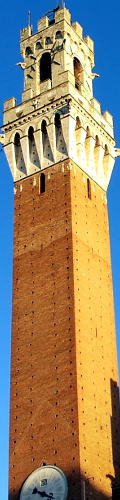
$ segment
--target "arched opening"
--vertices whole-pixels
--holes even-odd
[[[85,146],[85,159],[87,163],[88,167],[91,163],[91,133],[89,128],[87,125],[86,131]]]
[[[81,125],[80,120],[80,119],[77,115],[76,120],[76,125],[75,130],[78,130],[79,129]]]
[[[66,147],[64,139],[62,130],[60,114],[56,112],[54,121],[55,125],[55,129],[56,145],[56,161],[58,161],[66,156],[67,152],[66,151]]]
[[[61,124],[60,115],[61,114],[57,113],[56,112],[54,121],[55,125],[55,129],[56,145],[56,149],[59,149],[60,142],[61,140],[61,134],[62,136]],[[58,144],[59,142],[59,146]]]
[[[76,117],[75,133],[75,138],[76,154],[76,159],[77,163],[79,162],[80,154],[80,140],[81,128],[81,124],[79,116]]]
[[[100,142],[97,134],[95,137],[95,147],[98,147],[100,144]]]
[[[14,145],[15,157],[16,165],[17,169],[18,169],[25,174],[26,174],[26,169],[23,156],[21,145],[20,139],[20,135],[17,131],[14,138]],[[21,175],[20,176],[21,178]]]
[[[46,45],[52,44],[53,43],[50,37],[46,37],[46,42],[45,40]]]
[[[88,139],[91,135],[89,127],[87,125],[86,132],[86,139]]]
[[[47,121],[43,120],[41,126],[42,133],[42,137],[43,151],[43,156],[45,152],[45,147],[47,139],[47,131],[46,122]]]
[[[45,120],[43,120],[41,125],[42,135],[43,154],[43,163],[42,168],[44,168],[52,163],[53,163],[53,157],[51,148],[49,139],[49,135],[47,131],[47,125]]]
[[[15,135],[14,142],[15,150],[15,154],[16,166],[18,166],[18,162],[20,150],[20,137],[19,133],[16,133]]]
[[[43,137],[44,140],[44,135],[48,134],[47,133],[46,122],[44,119],[42,122],[41,128]]]
[[[108,146],[105,144],[105,153],[104,154],[105,156],[109,154]]]
[[[99,166],[100,152],[100,141],[98,135],[95,136],[95,141],[94,154],[94,158],[96,171],[98,171]]]
[[[42,47],[41,43],[40,42],[39,40],[36,44],[36,50],[40,50]]]
[[[56,34],[55,38],[58,39],[62,39],[63,37],[62,32],[61,31],[57,31]]]
[[[75,57],[74,58],[73,62],[74,72],[75,82],[75,86],[79,91],[80,87],[80,74],[82,70],[82,66],[79,60]]]
[[[59,113],[56,113],[55,116],[55,126],[58,128],[62,127],[61,126],[61,122]]]
[[[40,165],[38,156],[35,142],[34,135],[34,128],[31,126],[30,125],[28,132],[29,151],[29,158],[30,162],[29,169],[31,170],[33,167],[36,171],[35,167],[41,168],[40,167]]]
[[[103,169],[104,175],[106,178],[108,170],[109,166],[109,159],[110,157],[108,147],[106,143],[104,149],[103,164]]]
[[[31,54],[32,54],[32,50],[31,47],[27,46],[29,47],[26,47],[25,51],[25,55],[28,56]]]
[[[75,133],[76,147],[79,142],[80,138],[80,130],[81,124],[80,119],[77,115],[76,120]]]
[[[41,58],[40,63],[40,82],[42,82],[48,79],[52,80],[51,79],[51,57],[49,53],[49,52],[45,53],[44,53]]]
[[[29,152],[30,160],[31,162],[32,152],[34,141],[34,130],[32,126],[30,126],[28,132],[29,146]]]

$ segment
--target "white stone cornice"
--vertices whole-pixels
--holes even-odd
[[[63,98],[56,99],[55,103],[44,106],[27,114],[19,120],[19,118],[6,127],[5,137],[6,143],[5,142],[6,154],[15,180],[16,180],[36,172],[36,168],[41,169],[51,165],[68,157],[73,160],[79,166],[104,189],[107,189],[113,166],[115,157],[115,142],[113,138],[101,124],[101,116],[92,106],[93,112],[91,117],[90,109],[84,109],[82,104],[69,94]],[[14,149],[14,144],[10,146],[11,138],[14,143],[14,136],[17,131],[20,135],[20,140],[23,159],[23,166],[18,168],[15,162]],[[36,149],[39,161],[39,165],[37,166],[30,162],[30,158],[28,134],[28,130],[31,125],[34,131],[34,137]],[[62,136],[60,142],[60,136],[58,141],[59,145],[56,144],[55,129],[55,114],[59,112],[61,123]],[[46,120],[47,136],[45,150],[43,146],[43,138],[41,130],[41,124],[43,120]],[[76,128],[76,119],[80,122],[79,128]],[[99,145],[96,148],[96,139]],[[10,156],[11,149],[11,158]]]

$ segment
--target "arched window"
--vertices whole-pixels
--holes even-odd
[[[95,166],[96,170],[98,170],[100,155],[100,141],[98,135],[96,135],[95,138],[95,143],[94,152],[94,156]]]
[[[54,122],[55,126],[55,130],[56,148],[56,162],[60,161],[60,160],[65,158],[67,155],[66,146],[63,134],[62,126],[61,121],[61,117],[59,113],[56,113],[55,115]]]
[[[25,51],[25,55],[28,56],[31,54],[32,54],[32,50],[29,46],[27,47],[26,47]]]
[[[61,31],[57,31],[56,34],[55,38],[58,39],[62,39],[63,37],[62,32]]]
[[[36,145],[34,133],[34,128],[31,126],[30,125],[28,132],[28,136],[29,152],[29,173],[31,172],[32,174],[32,170],[34,167],[36,171],[36,168],[40,168],[40,164],[37,150]]]
[[[50,37],[46,37],[46,42],[45,40],[46,45],[52,44],[52,41]]]
[[[109,154],[108,147],[105,143],[105,153],[104,154],[105,156]]]
[[[44,120],[43,119],[41,127],[42,133],[47,134],[46,121]]]
[[[109,152],[107,144],[106,143],[104,149],[103,164],[103,170],[105,177],[108,171],[109,157]]]
[[[32,126],[30,126],[28,132],[28,136],[30,141],[32,142],[34,139],[34,135],[33,137],[34,130]]]
[[[91,162],[91,132],[88,126],[86,128],[86,136],[84,146],[85,144],[85,153],[86,161],[88,166],[88,168]]]
[[[100,142],[97,134],[95,137],[95,147],[98,147],[100,144]]]
[[[75,137],[76,147],[80,142],[80,128],[81,126],[80,119],[77,115],[76,120],[75,133]]]
[[[14,138],[14,148],[15,154],[16,166],[19,171],[23,172],[23,174],[26,174],[26,169],[23,156],[21,145],[20,139],[20,135],[17,131]],[[21,175],[20,176],[21,178]]]
[[[88,139],[91,135],[91,133],[89,127],[87,125],[86,132],[86,139]]]
[[[56,112],[54,121],[55,125],[55,130],[56,144],[56,148],[60,148],[60,142],[62,146],[62,135],[61,122],[60,115],[61,114],[57,113]]]
[[[30,126],[28,132],[29,145],[29,149],[30,161],[31,159],[32,151],[34,143],[34,130],[32,126]]]
[[[76,125],[75,130],[78,130],[81,126],[80,119],[77,115],[76,120]]]
[[[42,47],[41,43],[40,42],[39,40],[36,44],[36,50],[40,50]]]
[[[80,149],[81,139],[80,141],[81,137],[81,124],[79,116],[77,116],[76,119],[75,129],[74,138],[75,147],[76,155],[76,161],[79,165],[80,157]]]
[[[14,142],[15,148],[15,152],[16,166],[18,166],[19,154],[21,145],[20,147],[20,137],[19,133],[16,133],[15,135]]]
[[[42,137],[43,149],[43,153],[44,151],[45,143],[47,138],[47,134],[46,121],[44,120],[43,119],[41,127],[42,133]]]
[[[60,116],[59,113],[56,113],[55,116],[55,126],[58,128],[62,127],[61,126]]]
[[[74,58],[73,64],[74,66],[74,70],[75,82],[75,86],[79,91],[80,85],[80,74],[82,70],[82,66],[79,60],[75,57]]]
[[[40,63],[40,82],[42,82],[48,79],[52,80],[51,79],[51,57],[49,53],[49,52],[45,53],[44,53],[41,58]]]
[[[47,124],[45,120],[43,120],[41,125],[42,137],[43,156],[43,162],[42,166],[43,170],[46,166],[49,166],[52,162],[53,164],[53,156],[50,144],[49,135],[47,128]]]

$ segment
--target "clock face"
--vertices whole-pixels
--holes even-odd
[[[64,474],[57,466],[48,465],[39,468],[32,472],[32,473],[25,481],[21,490],[20,496],[20,500],[39,500],[43,498],[43,500],[65,500],[67,495],[68,488],[67,487],[67,482],[66,478]]]

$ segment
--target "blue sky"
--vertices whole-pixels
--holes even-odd
[[[65,5],[70,11],[72,15],[72,20],[77,21],[84,27],[84,35],[88,35],[95,41],[95,66],[94,71],[102,76],[94,81],[94,95],[98,101],[102,103],[102,111],[107,110],[114,116],[115,136],[117,143],[117,147],[120,147],[120,32],[120,4],[119,0],[83,0],[74,2],[70,1]],[[1,187],[0,206],[0,224],[1,232],[0,255],[0,316],[1,320],[0,325],[1,329],[0,340],[0,398],[1,402],[0,421],[0,459],[1,481],[0,491],[2,500],[7,500],[8,450],[8,426],[9,404],[9,387],[10,353],[11,309],[12,264],[13,224],[13,181],[2,148],[0,148]],[[13,96],[17,98],[18,104],[21,100],[21,93],[23,89],[23,71],[14,64],[22,59],[19,54],[19,30],[27,26],[28,10],[31,10],[31,20],[34,32],[36,31],[37,21],[45,12],[56,7],[56,2],[47,0],[42,7],[39,2],[32,2],[32,0],[23,0],[19,3],[12,0],[8,0],[7,3],[1,1],[0,14],[1,51],[0,78],[1,83],[0,104],[0,123],[2,126],[2,121],[3,101]],[[120,159],[118,157],[108,190],[108,202],[110,225],[111,245],[114,292],[117,334],[119,367],[120,374],[120,340],[119,336],[120,322],[120,265],[119,263],[120,251]]]

